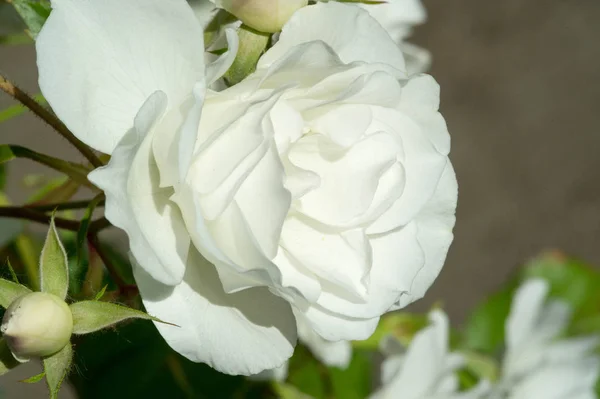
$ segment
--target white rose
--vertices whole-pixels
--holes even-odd
[[[483,381],[469,391],[459,392],[459,381],[455,371],[465,363],[461,355],[449,352],[449,322],[447,317],[441,310],[431,311],[429,318],[431,324],[416,334],[405,352],[400,343],[390,336],[382,342],[382,350],[387,356],[382,365],[382,387],[369,398],[374,399],[391,399],[395,398],[410,399],[484,399],[489,390],[489,385],[488,381]]]
[[[106,192],[106,217],[129,235],[136,279],[148,312],[181,327],[156,325],[166,341],[191,360],[205,362],[226,373],[253,374],[280,366],[292,354],[297,334],[294,313],[304,317],[317,334],[330,341],[364,339],[372,334],[382,314],[421,298],[441,270],[452,236],[457,193],[456,179],[447,156],[451,144],[444,120],[438,112],[439,88],[429,75],[407,79],[401,52],[385,31],[367,13],[355,7],[333,3],[304,7],[285,26],[278,43],[263,56],[254,75],[221,93],[205,89],[228,69],[236,48],[235,35],[230,35],[229,53],[205,68],[200,27],[184,0],[98,0],[92,1],[54,0],[54,10],[37,40],[40,87],[54,110],[79,138],[95,148],[113,154],[109,165],[92,173],[89,178]]]
[[[495,389],[492,399],[510,398],[515,399],[541,398],[548,399],[581,399],[595,397],[595,384],[600,372],[600,358],[592,353],[598,347],[599,339],[595,336],[558,339],[568,326],[572,315],[572,310],[568,304],[559,300],[547,301],[549,286],[545,280],[533,279],[524,283],[515,294],[510,314],[506,323],[506,352],[502,372],[502,378]]]

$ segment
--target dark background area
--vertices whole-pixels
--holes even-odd
[[[433,302],[442,301],[454,324],[460,324],[473,306],[500,286],[521,263],[545,249],[559,249],[596,265],[600,265],[600,25],[600,0],[425,0],[430,17],[426,24],[417,28],[412,41],[430,50],[433,55],[433,66],[430,72],[440,83],[442,90],[442,110],[453,138],[451,157],[459,180],[459,203],[454,241],[445,267],[425,299],[411,308],[425,311]],[[25,145],[35,150],[79,160],[80,156],[40,121],[29,114],[0,124],[0,142]],[[31,93],[38,93],[34,49],[28,46],[0,47],[0,70]],[[24,174],[46,172],[25,160],[12,163],[8,194],[16,204],[27,197],[21,181]],[[35,391],[44,396],[44,386],[18,386],[18,390],[6,382],[21,379],[13,374],[0,379],[0,383],[8,398],[33,397]],[[7,96],[0,95],[0,110],[13,103]],[[33,375],[30,368],[21,378]]]

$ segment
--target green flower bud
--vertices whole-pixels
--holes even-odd
[[[238,18],[246,25],[261,32],[272,33],[279,31],[295,12],[308,4],[308,0],[215,0],[217,6],[226,10]]]
[[[37,357],[49,356],[59,351],[68,344],[73,330],[73,320],[70,308],[62,299],[52,294],[38,292],[34,292],[22,296],[14,300],[6,310],[0,329],[14,357],[21,362]]]

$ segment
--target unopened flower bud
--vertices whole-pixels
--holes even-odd
[[[226,10],[238,18],[246,25],[261,32],[273,33],[281,30],[283,26],[297,10],[307,5],[309,0],[213,0],[217,6]]]
[[[38,292],[34,292],[22,296],[13,301],[6,311],[0,329],[11,351],[17,360],[26,361],[32,358],[51,355],[59,351],[68,344],[73,330],[73,320],[70,308],[62,299],[52,294]]]

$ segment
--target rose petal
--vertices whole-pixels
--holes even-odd
[[[36,41],[40,86],[45,97],[59,117],[79,139],[94,148],[110,154],[124,134],[133,126],[133,119],[141,105],[153,92],[160,90],[166,93],[171,106],[176,106],[189,94],[194,83],[204,79],[204,65],[203,32],[192,11],[184,0],[104,0],[98,1],[52,0],[53,10]]]
[[[379,322],[379,317],[368,319],[353,318],[330,312],[317,305],[312,305],[303,310],[295,309],[295,313],[300,312],[313,329],[318,334],[323,338],[330,341],[351,340],[363,340],[369,338],[375,330]]]
[[[103,189],[107,197],[106,210],[106,217],[114,225],[124,230],[129,236],[131,251],[143,268],[155,278],[163,283],[172,285],[180,282],[183,277],[187,253],[190,241],[178,209],[169,200],[172,190],[158,188],[158,174],[150,152],[153,124],[163,114],[167,101],[164,93],[156,92],[144,104],[135,119],[135,129],[130,130],[116,148],[108,165],[92,172],[88,177],[92,183]]]
[[[532,279],[523,284],[514,295],[510,313],[506,323],[506,338],[507,346],[511,349],[518,349],[530,337],[541,314],[543,307],[549,288],[547,283],[540,279]]]
[[[134,267],[135,276],[147,311],[155,317],[178,325],[178,327],[155,322],[156,327],[171,347],[192,361],[203,362],[224,373],[249,375],[280,366],[292,355],[296,340],[296,328],[292,310],[287,302],[273,295],[265,288],[255,288],[232,294],[225,293],[214,267],[194,250],[190,251],[185,277],[181,283],[174,287],[165,286],[155,281],[139,267]]]

